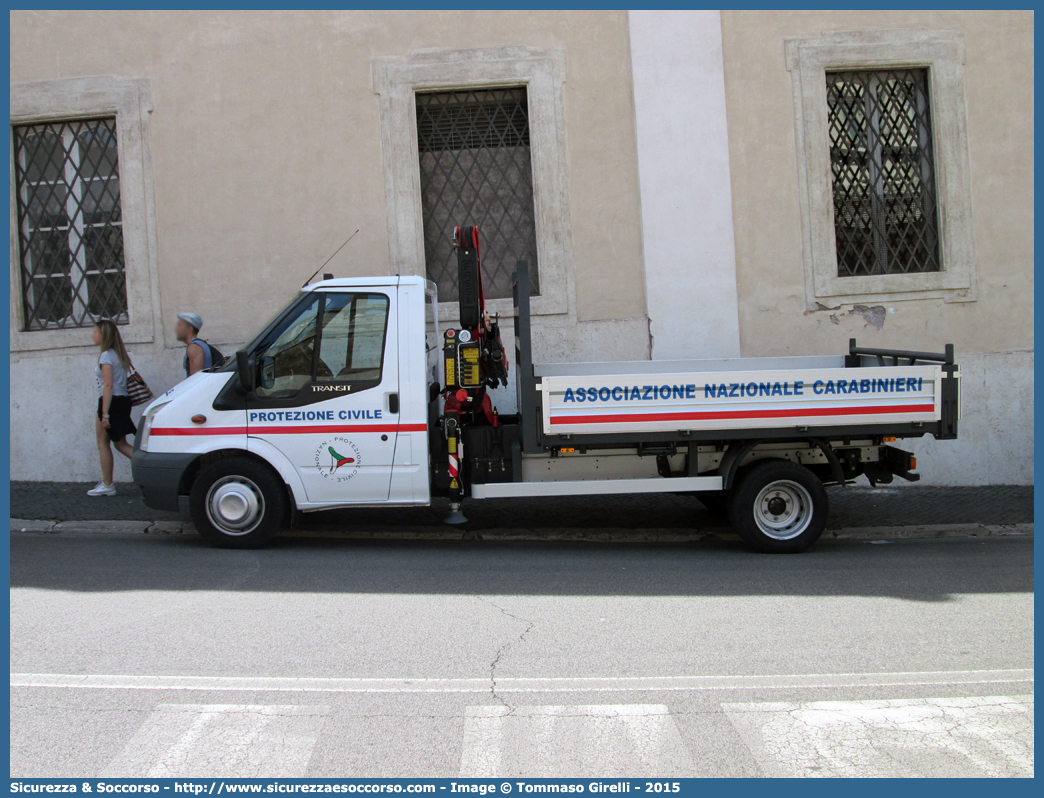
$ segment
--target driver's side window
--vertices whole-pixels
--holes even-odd
[[[317,374],[317,381],[380,382],[389,304],[388,296],[382,294],[345,294],[341,295],[328,295],[323,315],[321,340]]]
[[[256,393],[259,398],[286,399],[294,397],[310,382],[350,382],[364,389],[380,383],[390,298],[383,294],[324,293],[317,293],[274,331],[270,344],[259,346],[256,355],[258,375]]]

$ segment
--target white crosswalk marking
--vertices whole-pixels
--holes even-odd
[[[644,777],[694,776],[695,764],[667,707],[661,704],[628,705],[531,706],[505,707],[471,706],[466,711],[460,773],[461,777]]]
[[[905,686],[911,685],[1012,683],[1033,684],[1034,669],[919,672],[709,676],[583,677],[497,678],[498,692],[598,692],[727,690],[752,688],[767,689]],[[373,678],[189,676],[28,673],[10,673],[10,686],[73,689],[104,689],[253,692],[398,693],[488,693],[489,678]]]
[[[101,773],[107,777],[303,777],[328,709],[321,707],[209,704],[159,704],[119,754]]]
[[[938,698],[841,702],[723,704],[727,716],[741,735],[767,776],[874,777],[924,776],[929,777],[1033,776],[1033,695],[1009,697]]]

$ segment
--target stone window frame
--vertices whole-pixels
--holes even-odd
[[[415,92],[526,86],[527,92],[540,295],[533,297],[531,307],[535,315],[571,314],[573,308],[574,282],[567,181],[563,85],[565,81],[565,57],[563,49],[510,46],[496,48],[421,50],[405,56],[376,56],[372,62],[372,89],[379,97],[380,132],[385,181],[390,258],[392,273],[426,275]],[[510,315],[513,308],[512,299],[491,299],[486,302],[487,311]],[[439,302],[439,319],[456,320],[459,310],[456,302]]]
[[[147,343],[155,340],[156,300],[158,296],[155,221],[149,127],[152,108],[151,81],[147,79],[101,76],[14,83],[10,87],[10,125],[16,126],[90,118],[115,116],[117,128],[117,154],[120,172],[120,196],[123,225],[124,269],[127,291],[128,324],[119,326],[125,343]],[[14,159],[14,149],[10,146],[11,291],[10,352],[25,352],[93,346],[87,329],[81,327],[62,329],[28,331],[23,329],[24,310],[22,297]]]
[[[977,299],[964,82],[965,47],[963,33],[914,29],[825,33],[821,36],[785,39],[786,63],[792,82],[803,243],[806,308],[814,311],[825,302],[856,303],[938,298],[948,302],[965,302]],[[941,271],[933,272],[838,277],[834,224],[833,193],[829,149],[826,71],[899,67],[927,69],[933,133]]]

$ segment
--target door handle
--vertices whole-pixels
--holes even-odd
[[[395,414],[399,414],[399,397],[397,393],[390,393],[388,396],[388,408],[390,413]]]

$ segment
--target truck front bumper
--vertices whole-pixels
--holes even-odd
[[[151,453],[135,449],[132,459],[132,473],[134,482],[141,488],[145,504],[152,509],[171,511],[179,512],[179,491],[184,473],[198,455],[177,453]]]

